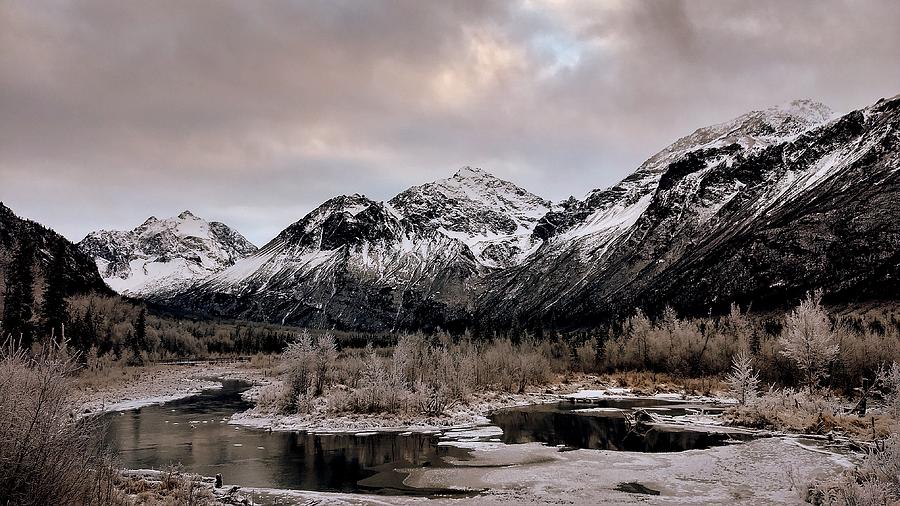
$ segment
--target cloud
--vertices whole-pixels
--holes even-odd
[[[558,199],[616,182],[662,146],[698,127],[793,98],[812,97],[842,112],[900,92],[900,4],[892,1],[853,2],[833,1],[566,2],[549,0],[422,2],[410,0],[253,3],[236,0],[184,2],[49,1],[7,0],[0,9],[0,198],[24,215],[37,219],[76,239],[92,229],[132,227],[149,215],[170,216],[185,208],[232,225],[259,244],[330,196],[358,191],[383,200],[411,185],[449,175],[458,165],[480,165],[549,198]]]

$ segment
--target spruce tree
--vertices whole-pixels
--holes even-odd
[[[142,308],[134,325],[134,332],[132,336],[130,333],[130,343],[129,343],[132,354],[131,360],[134,365],[143,365],[143,359],[142,352],[147,350],[146,329],[146,310]]]
[[[25,348],[30,348],[33,337],[32,321],[34,301],[34,275],[33,271],[34,251],[30,238],[24,235],[19,240],[17,247],[10,262],[7,266],[2,330],[5,336],[11,336],[15,339],[21,339],[21,345]]]
[[[67,321],[67,313],[65,297],[67,291],[65,275],[65,250],[63,241],[58,241],[54,248],[53,255],[49,268],[45,275],[45,284],[41,309],[44,327],[47,334],[61,336],[63,326]]]

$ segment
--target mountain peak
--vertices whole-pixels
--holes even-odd
[[[496,178],[494,175],[478,167],[464,166],[455,172],[452,179],[475,179],[488,177],[492,178]]]
[[[789,102],[771,107],[761,112],[768,117],[778,121],[793,121],[809,127],[823,123],[829,120],[834,116],[834,112],[826,105],[820,102],[806,98],[804,99],[796,99]],[[755,112],[751,112],[746,116],[752,116]]]
[[[169,290],[184,287],[212,273],[217,272],[233,264],[238,260],[255,252],[256,248],[240,234],[223,224],[217,222],[209,223],[186,210],[176,217],[160,219],[152,215],[141,225],[131,230],[96,231],[89,234],[78,245],[83,252],[94,258],[103,280],[114,290],[120,293],[139,296],[152,296]]]

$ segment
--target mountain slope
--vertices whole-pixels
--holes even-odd
[[[386,330],[464,326],[469,320],[474,285],[487,271],[515,262],[527,254],[533,228],[550,203],[480,169],[464,167],[450,178],[408,189],[386,203],[376,202],[361,195],[335,197],[286,229],[257,253],[169,301],[175,305],[213,314],[297,324],[380,331]]]
[[[79,244],[81,250],[95,259],[97,267],[106,283],[118,293],[134,296],[153,297],[182,290],[196,282],[235,263],[239,259],[254,253],[257,248],[239,234],[220,222],[209,222],[197,217],[187,210],[176,217],[162,220],[151,217],[135,229],[128,231],[99,231],[90,233]]]
[[[35,246],[35,263],[41,267],[36,273],[39,279],[45,275],[46,271],[53,263],[53,256],[56,251],[63,251],[65,256],[63,277],[67,289],[70,294],[91,292],[110,293],[109,289],[102,280],[92,259],[79,250],[77,246],[52,230],[32,221],[18,217],[11,209],[0,203],[0,299],[3,295],[4,275],[6,263],[22,237],[27,236]]]
[[[534,244],[531,235],[538,222],[550,209],[551,203],[509,182],[496,177],[479,168],[463,167],[450,178],[410,188],[391,199],[390,205],[411,223],[420,228],[435,230],[451,238],[458,239],[467,245],[479,262],[488,267],[505,267],[518,263],[527,255]]]
[[[479,303],[483,321],[525,320],[535,325],[582,326],[641,306],[653,310],[669,303],[684,311],[703,312],[724,307],[731,301],[761,305],[779,305],[813,287],[868,296],[892,295],[875,286],[889,287],[896,278],[898,237],[897,152],[898,98],[825,122],[826,111],[807,102],[744,117],[708,131],[729,132],[710,142],[691,142],[690,135],[654,157],[618,186],[599,194],[614,195],[598,207],[602,213],[614,208],[610,220],[624,224],[609,234],[599,227],[582,236],[571,232],[590,227],[591,213],[545,234],[545,243],[526,265],[494,276]]]
[[[900,97],[834,119],[826,106],[805,100],[742,115],[734,120],[700,129],[658,152],[619,184],[555,205],[479,169],[463,168],[448,179],[413,187],[382,204],[360,195],[335,197],[292,225],[256,253],[180,293],[163,297],[168,304],[209,314],[314,326],[370,331],[515,327],[519,325],[583,329],[642,307],[652,312],[669,303],[682,311],[701,313],[725,308],[732,301],[759,307],[788,304],[809,289],[823,287],[831,297],[896,298],[900,243],[898,172]]]

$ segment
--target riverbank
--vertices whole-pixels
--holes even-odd
[[[266,369],[253,367],[244,363],[208,365],[200,363],[175,365],[156,365],[131,369],[127,374],[113,375],[102,382],[90,382],[86,385],[76,385],[75,401],[80,407],[79,412],[81,416],[113,411],[125,411],[151,405],[160,404],[196,395],[202,391],[221,387],[220,379],[236,379],[246,381],[254,385],[264,385],[271,381],[270,372]]]
[[[669,383],[661,383],[651,390],[644,384],[637,388],[611,386],[619,383],[599,376],[582,374],[572,376],[539,388],[530,386],[524,393],[513,393],[497,391],[471,393],[466,400],[449,407],[439,417],[420,414],[362,413],[332,413],[323,401],[313,405],[310,413],[296,414],[280,414],[257,402],[269,386],[277,387],[281,380],[277,378],[268,378],[265,384],[258,383],[244,394],[244,398],[256,404],[253,408],[230,417],[229,424],[277,431],[344,432],[355,432],[376,430],[411,431],[431,431],[488,424],[488,414],[499,409],[569,400],[587,401],[593,399],[627,397],[642,397],[703,403],[729,404],[733,399],[691,393],[677,385]]]
[[[468,450],[467,459],[449,459],[450,466],[404,468],[404,485],[420,488],[471,491],[476,497],[414,497],[283,490],[242,487],[239,492],[259,504],[383,504],[461,504],[558,503],[561,496],[570,504],[711,504],[729,502],[740,504],[800,504],[805,486],[816,478],[834,475],[853,465],[853,455],[846,456],[815,441],[783,436],[706,449],[672,453],[643,453],[597,450],[569,450],[536,443],[504,444],[493,437],[468,438],[453,427],[483,425],[490,411],[504,407],[572,399],[582,401],[636,396],[632,389],[599,385],[595,377],[587,377],[524,394],[486,394],[473,398],[468,407],[449,410],[447,416],[427,418],[398,418],[362,415],[333,418],[274,417],[256,416],[252,410],[234,415],[229,423],[278,430],[301,430],[325,432],[353,432],[391,430],[439,431],[443,444]],[[239,379],[260,386],[277,381],[263,371],[243,366],[223,366],[189,365],[145,370],[145,374],[103,392],[104,410],[160,402],[164,399],[186,397],[209,385],[210,378]],[[650,397],[696,404],[699,408],[678,422],[722,427],[721,420],[704,412],[703,407],[722,399],[669,392]],[[259,387],[244,393],[251,399],[260,391]]]
[[[460,505],[477,504],[649,504],[653,505],[694,504],[804,504],[806,485],[816,479],[837,474],[853,465],[852,460],[796,438],[767,438],[740,444],[674,453],[641,453],[595,450],[564,451],[537,443],[513,445],[492,444],[473,447],[468,461],[453,461],[454,466],[437,468],[409,468],[404,484],[414,487],[467,490],[478,493],[472,497],[435,497],[429,498],[265,489],[247,487],[240,490],[261,504],[280,504],[363,505],[412,504]]]

